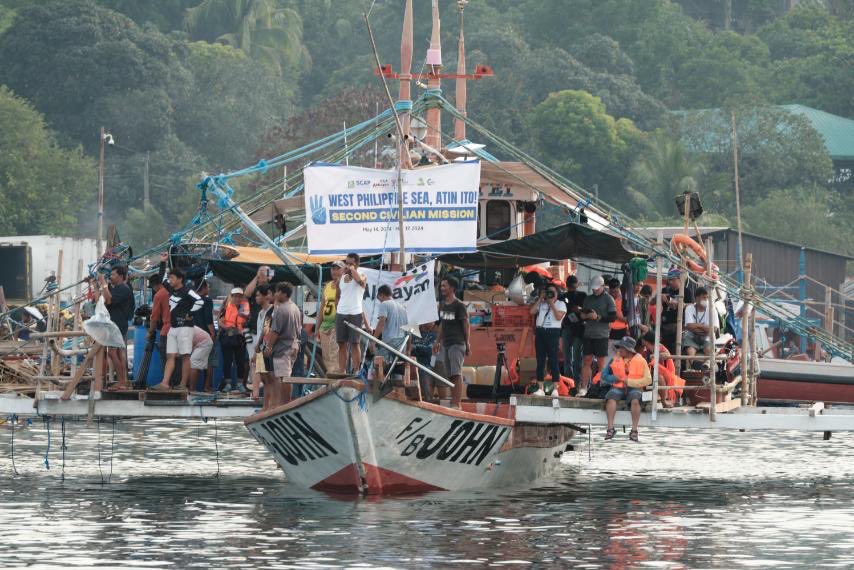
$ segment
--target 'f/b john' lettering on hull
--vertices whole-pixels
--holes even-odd
[[[296,411],[286,415],[282,414],[250,427],[254,434],[267,448],[276,453],[287,462],[292,465],[338,454],[338,450],[319,434],[302,416],[300,412]]]
[[[438,460],[479,466],[493,451],[503,443],[509,431],[508,427],[458,419],[451,422],[450,427],[438,438],[419,433],[429,425],[432,420],[423,423],[422,418],[414,418],[396,437],[398,444],[402,446],[401,456],[408,457],[412,455],[421,460],[434,457]]]

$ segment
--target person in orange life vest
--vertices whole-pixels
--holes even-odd
[[[615,379],[605,397],[606,401],[606,411],[608,424],[605,439],[610,441],[616,433],[614,426],[614,420],[618,401],[627,399],[630,403],[632,426],[629,437],[633,441],[638,442],[638,425],[641,411],[642,389],[629,387],[629,380],[640,380],[649,374],[648,366],[643,356],[637,353],[635,340],[630,337],[625,337],[617,343],[618,355],[625,366],[621,370],[617,359],[612,360],[611,367]],[[604,373],[601,381],[607,381]]]
[[[608,293],[614,301],[616,309],[616,316],[615,320],[609,323],[609,331],[608,354],[610,356],[616,354],[616,345],[624,336],[628,336],[628,325],[623,308],[623,298],[619,279],[613,278],[607,282],[608,288]]]
[[[232,390],[232,368],[236,365],[236,380],[233,388],[237,391],[245,391],[244,383],[247,361],[245,338],[243,332],[251,315],[250,307],[244,296],[244,290],[238,286],[231,290],[230,295],[221,311],[219,319],[220,341],[223,359],[223,375],[221,391],[228,392]]]
[[[659,388],[663,393],[664,407],[672,407],[683,392],[682,388],[687,382],[676,374],[674,362],[669,352],[663,344],[658,346],[660,350],[659,359],[659,386],[665,386],[667,389]],[[649,330],[642,338],[644,348],[643,352],[649,363],[651,374],[653,369],[654,361],[655,333]]]

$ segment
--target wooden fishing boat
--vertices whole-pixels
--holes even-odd
[[[759,360],[760,371],[757,388],[758,398],[763,401],[820,401],[828,403],[841,403],[854,404],[854,365],[784,359],[763,358]]]
[[[576,431],[568,425],[524,423],[515,419],[515,408],[506,401],[501,403],[464,401],[461,411],[421,401],[412,401],[395,393],[376,398],[368,393],[364,383],[355,379],[345,379],[331,383],[308,395],[274,409],[248,417],[244,422],[251,433],[273,456],[292,484],[327,492],[349,494],[390,494],[500,487],[530,482],[551,472],[560,465],[560,458]]]

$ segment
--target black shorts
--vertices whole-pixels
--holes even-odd
[[[608,353],[608,338],[600,339],[583,338],[583,356],[592,355],[599,357],[605,357]]]

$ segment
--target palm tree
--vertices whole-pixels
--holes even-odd
[[[685,192],[692,192],[698,189],[700,181],[705,173],[705,166],[690,156],[681,144],[660,132],[656,132],[648,141],[645,149],[632,165],[629,174],[629,186],[627,191],[636,208],[648,217],[672,215],[674,197]]]
[[[303,32],[302,21],[297,11],[282,0],[204,0],[201,4],[186,11],[185,26],[193,39],[222,43],[241,50],[276,74],[287,77],[299,74],[309,62],[309,54],[303,43]]]

